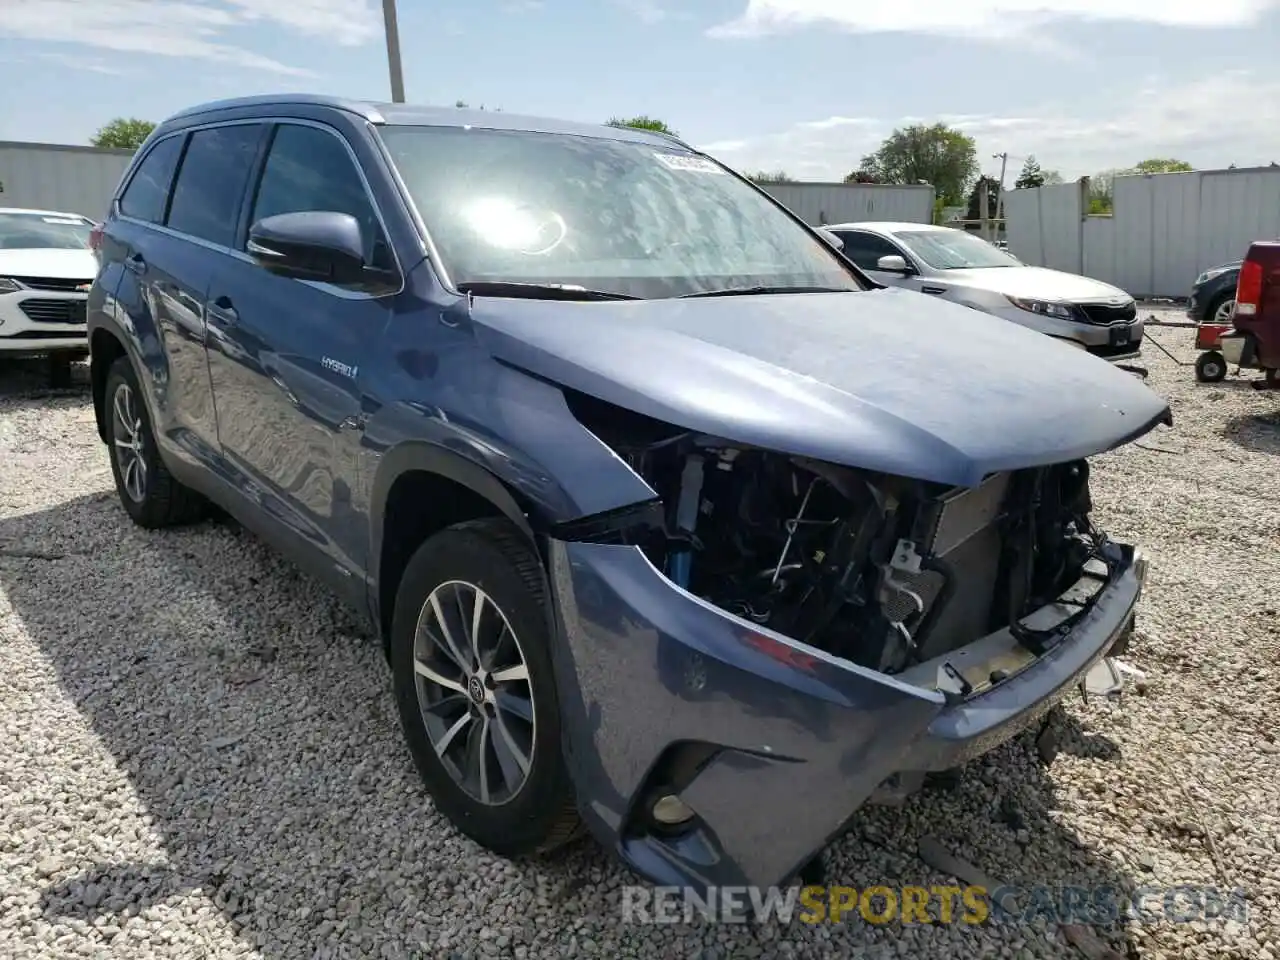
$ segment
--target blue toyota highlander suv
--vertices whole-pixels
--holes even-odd
[[[794,877],[865,803],[961,763],[1033,724],[1129,637],[1146,567],[1135,548],[1111,540],[1092,522],[1088,459],[1170,420],[1164,401],[1106,362],[990,316],[870,281],[839,253],[838,241],[806,225],[746,180],[678,140],[652,133],[495,114],[281,95],[207,104],[164,121],[138,151],[95,238],[100,267],[89,305],[93,402],[123,508],[144,529],[196,521],[215,503],[365,613],[384,642],[407,743],[434,803],[466,835],[508,856],[551,850],[587,829],[644,875],[663,883],[771,885]]]

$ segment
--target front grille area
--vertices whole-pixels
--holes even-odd
[[[17,340],[85,340],[85,332],[73,330],[28,330],[20,332],[0,335],[0,340],[6,339]]]
[[[19,306],[23,313],[34,322],[50,323],[86,324],[86,301],[82,299],[43,299],[33,298],[21,301]]]
[[[11,277],[29,289],[62,292],[77,292],[92,283],[92,278],[74,279],[35,277]]]
[[[1136,303],[1132,302],[1123,307],[1118,307],[1101,304],[1079,304],[1078,308],[1089,323],[1100,325],[1111,325],[1130,322],[1134,320],[1137,314]]]

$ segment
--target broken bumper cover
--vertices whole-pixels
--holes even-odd
[[[635,547],[550,541],[548,545],[559,642],[554,653],[568,763],[584,820],[597,838],[653,883],[699,887],[749,884],[766,887],[782,883],[836,836],[881,783],[898,773],[949,768],[991,749],[1029,726],[1060,701],[1130,628],[1146,565],[1134,549],[1115,544],[1115,572],[1094,585],[1094,602],[1047,653],[1014,665],[1020,649],[998,633],[966,648],[957,669],[968,678],[1002,669],[1007,678],[975,688],[962,702],[951,702],[933,686],[929,663],[895,678],[864,669],[732,616],[671,584]],[[677,832],[659,829],[648,816],[648,806],[657,795],[676,795],[696,815]],[[671,779],[672,757],[693,749],[702,759],[694,771]],[[1058,607],[1060,621],[1073,611]]]

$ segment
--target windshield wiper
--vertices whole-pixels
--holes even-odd
[[[730,287],[684,295],[680,298],[701,298],[727,296],[744,296],[778,294],[818,293],[859,292],[857,288],[840,288],[816,286],[758,286]]]
[[[639,298],[630,295],[586,288],[578,285],[549,283],[545,284],[507,281],[468,281],[457,284],[457,289],[463,293],[481,295],[535,299],[589,301],[606,301],[635,300]]]

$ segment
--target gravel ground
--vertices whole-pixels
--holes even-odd
[[[150,535],[130,526],[114,499],[107,456],[94,435],[91,406],[84,388],[52,394],[9,366],[0,371],[0,954],[8,958],[591,957],[1084,956],[1052,925],[970,927],[934,925],[636,925],[620,920],[621,887],[633,878],[588,841],[544,863],[508,863],[489,855],[445,826],[421,790],[398,732],[384,662],[370,637],[326,595],[247,535],[224,523]],[[1235,378],[1208,387],[1149,347],[1150,384],[1172,399],[1177,425],[1096,462],[1095,497],[1104,526],[1146,548],[1153,563],[1130,662],[1148,674],[1149,686],[1117,703],[1069,701],[1063,752],[1047,771],[1025,737],[968,768],[956,786],[912,799],[903,809],[871,809],[827,857],[831,881],[855,886],[951,883],[916,857],[916,843],[926,833],[1002,882],[1213,886],[1248,890],[1248,920],[1205,924],[1158,922],[1096,928],[1098,935],[1129,956],[1280,958],[1280,751],[1274,718],[1280,713],[1280,469],[1280,396],[1253,393]],[[1152,334],[1190,361],[1191,331],[1165,329]]]

